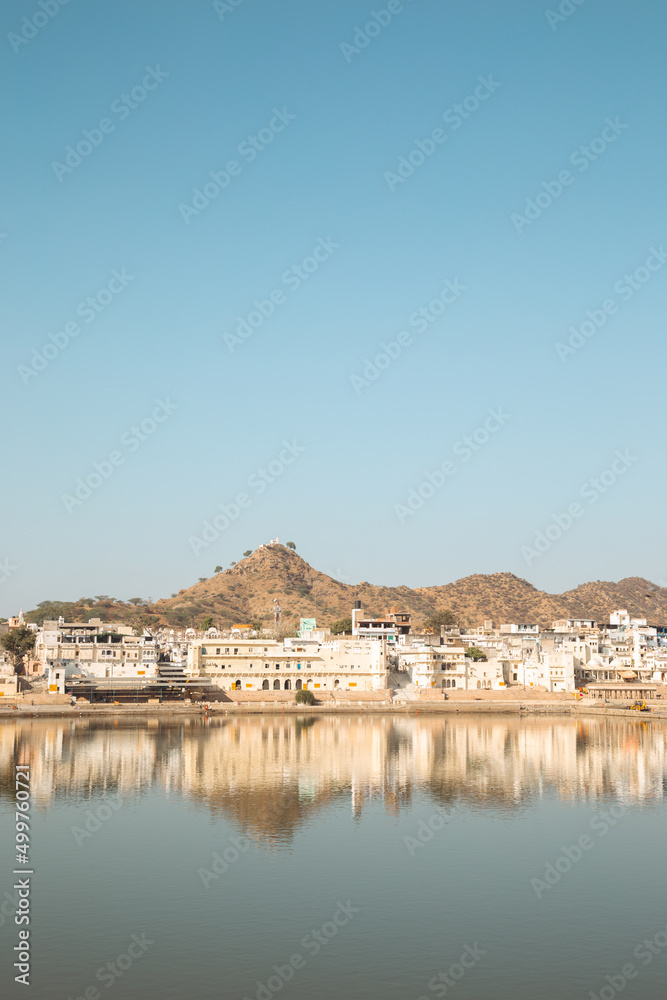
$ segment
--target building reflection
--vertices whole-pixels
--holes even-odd
[[[92,722],[87,720],[21,720],[0,725],[0,796],[13,797],[14,763],[30,763],[35,808],[47,809],[58,797],[84,801],[110,791],[129,797],[156,791],[186,798],[196,806],[224,816],[245,832],[270,841],[289,841],[295,830],[333,804],[347,803],[356,819],[373,803],[396,815],[419,794],[441,804],[513,810],[530,806],[530,802],[546,795],[573,801],[621,800],[629,804],[659,800],[665,796],[667,728],[649,723],[619,719],[525,718],[471,715],[450,718],[375,716],[329,716],[301,719],[261,716],[237,718]]]

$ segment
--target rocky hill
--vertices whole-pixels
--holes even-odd
[[[514,621],[533,622],[548,626],[557,617],[592,617],[604,622],[615,608],[624,607],[633,615],[647,618],[651,624],[667,623],[667,590],[637,576],[614,582],[590,582],[557,596],[543,592],[511,573],[469,576],[445,585],[413,589],[403,586],[389,588],[364,582],[354,585],[344,584],[316,570],[291,549],[278,544],[261,547],[234,566],[158,602],[124,603],[111,598],[85,599],[72,603],[44,602],[26,617],[34,622],[62,613],[67,620],[87,620],[94,615],[108,621],[127,621],[139,625],[168,625],[178,628],[196,625],[207,615],[220,627],[242,622],[273,623],[273,601],[277,598],[282,610],[282,625],[290,626],[301,617],[314,617],[322,626],[348,616],[355,600],[359,598],[366,613],[381,614],[393,606],[412,613],[416,625],[436,610],[452,609],[465,624],[478,625],[488,618],[495,624]]]

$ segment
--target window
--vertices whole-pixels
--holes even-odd
[[[236,648],[234,648],[233,652],[234,654],[238,654],[238,647]]]
[[[201,650],[202,655],[207,655],[207,651],[206,647],[202,647]]]
[[[221,651],[221,649],[220,648],[216,648],[216,655],[220,655]]]
[[[224,654],[229,654],[229,647],[226,647],[224,651],[226,653]]]
[[[280,664],[278,663],[275,664],[275,669],[278,670],[280,669]]]

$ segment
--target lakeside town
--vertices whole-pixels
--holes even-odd
[[[279,636],[277,632],[242,623],[229,628],[139,630],[127,624],[91,617],[87,622],[45,621],[41,625],[25,622],[22,612],[0,625],[0,694],[5,704],[12,700],[101,702],[222,701],[260,703],[305,701],[400,703],[435,702],[461,698],[583,698],[635,704],[667,697],[667,626],[653,625],[618,608],[605,623],[590,619],[566,618],[553,621],[549,629],[531,622],[494,623],[491,619],[472,629],[444,624],[437,628],[414,628],[411,613],[392,606],[382,617],[368,617],[357,599],[342,632],[319,626],[314,618],[302,618],[294,635]],[[25,636],[27,653],[11,653],[11,634]],[[298,692],[313,692],[305,700]]]

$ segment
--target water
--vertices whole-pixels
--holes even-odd
[[[511,1000],[601,996],[663,1000],[667,970],[667,905],[664,858],[667,728],[644,721],[461,715],[453,718],[323,717],[301,721],[277,717],[93,722],[29,719],[0,725],[0,902],[0,996],[43,998],[238,998],[431,1000],[443,996],[466,1000]],[[14,762],[30,763],[33,791],[31,829],[31,977],[29,990],[13,981],[14,911]]]

